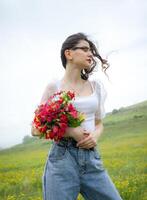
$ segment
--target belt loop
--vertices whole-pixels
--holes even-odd
[[[71,139],[67,140],[67,146],[69,147],[71,144],[71,140],[69,140]]]
[[[65,143],[66,149],[69,147],[69,140],[67,139]]]

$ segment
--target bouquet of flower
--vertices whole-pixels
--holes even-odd
[[[85,114],[76,110],[72,103],[72,100],[75,99],[75,93],[70,91],[66,92],[62,91],[54,93],[44,104],[39,105],[35,111],[35,116],[33,120],[32,124],[41,134],[40,133],[40,138],[52,139],[55,141],[59,141],[64,135],[67,127],[75,127],[80,126],[80,125],[85,119]]]

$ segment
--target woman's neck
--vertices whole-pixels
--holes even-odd
[[[79,85],[84,83],[86,81],[82,79],[81,76],[81,69],[76,66],[66,65],[66,70],[62,80],[65,82],[69,83],[69,82],[73,85],[77,85],[77,84]]]

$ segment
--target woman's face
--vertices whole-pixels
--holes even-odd
[[[84,40],[80,40],[78,44],[74,47],[71,50],[71,54],[72,58],[71,62],[76,66],[80,67],[81,69],[85,68],[89,69],[90,67],[93,63],[93,55],[91,51],[90,46],[88,42]]]

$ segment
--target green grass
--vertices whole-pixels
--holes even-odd
[[[109,114],[104,121],[105,129],[98,142],[98,146],[105,167],[124,200],[147,200],[147,190],[146,192],[147,178],[146,158],[147,152],[147,100],[145,102],[118,110],[115,114]],[[12,148],[0,151],[0,178],[1,182],[0,187],[0,199],[5,200],[42,200],[42,185],[41,180],[46,158],[52,142],[36,139],[31,139],[26,143],[17,145]],[[82,196],[79,193],[78,200],[83,200]]]

